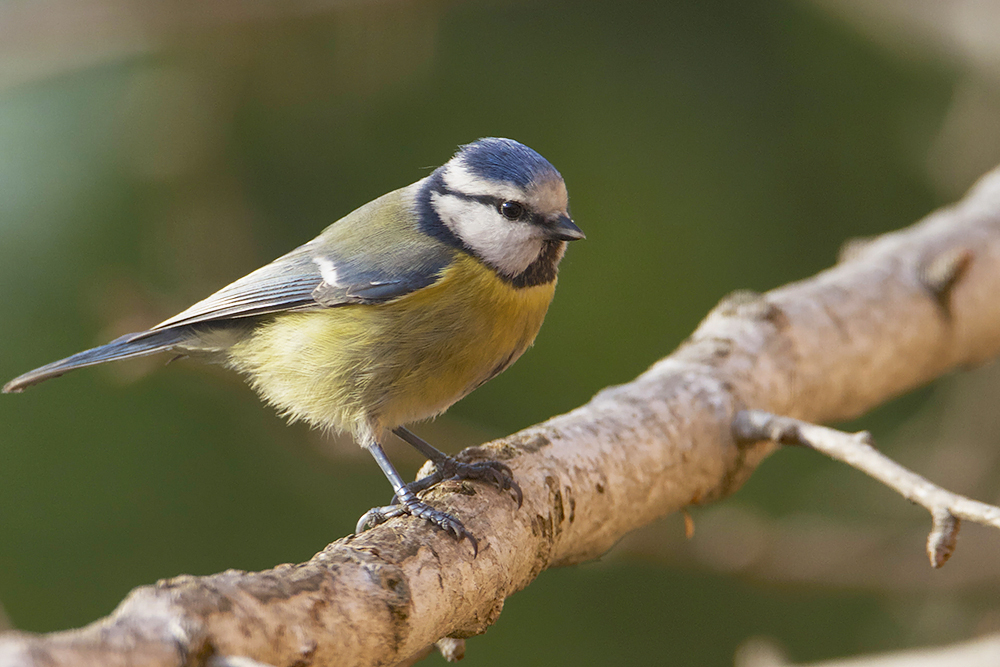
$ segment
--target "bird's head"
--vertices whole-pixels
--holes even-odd
[[[565,242],[585,238],[570,216],[566,186],[560,173],[540,154],[516,141],[499,138],[485,138],[461,147],[452,159],[433,173],[424,189],[427,204],[439,222],[468,250],[503,276],[513,280],[522,275],[538,261],[545,260],[552,264],[552,274],[564,250]]]

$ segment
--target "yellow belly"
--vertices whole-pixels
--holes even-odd
[[[320,311],[282,314],[258,327],[251,336],[229,349],[229,365],[249,375],[254,388],[269,402],[294,420],[303,419],[316,426],[349,431],[365,446],[371,438],[381,439],[388,429],[437,415],[517,359],[533,343],[554,293],[555,282],[516,290],[475,260],[462,253],[436,284],[385,304],[341,306]]]

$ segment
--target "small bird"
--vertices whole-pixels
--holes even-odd
[[[165,351],[220,362],[245,375],[254,389],[285,416],[327,430],[350,433],[374,458],[396,492],[391,505],[370,510],[359,520],[357,532],[404,513],[419,517],[478,548],[477,541],[458,519],[419,500],[417,493],[444,479],[479,479],[513,491],[520,505],[521,493],[508,466],[498,462],[460,463],[409,431],[404,425],[435,416],[510,366],[534,342],[554,293],[558,266],[569,241],[585,238],[569,214],[567,189],[559,172],[537,152],[511,139],[485,138],[460,147],[453,158],[423,179],[371,201],[325,229],[319,236],[154,327],[35,369],[5,384],[3,393],[15,392],[77,368]],[[391,431],[434,463],[434,474],[406,485],[381,447]]]

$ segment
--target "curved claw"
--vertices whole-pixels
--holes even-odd
[[[473,548],[475,558],[478,554],[478,541],[464,526],[460,521],[448,513],[438,510],[415,498],[410,498],[402,503],[381,507],[374,508],[365,513],[359,520],[356,529],[356,533],[361,533],[392,518],[404,515],[409,515],[420,518],[443,530],[457,540],[468,539]]]
[[[513,490],[519,509],[523,503],[523,494],[521,488],[514,479],[512,470],[506,465],[497,461],[485,461],[472,464],[459,464],[462,479],[478,479],[489,482],[502,491]],[[468,471],[472,467],[475,471]]]
[[[355,533],[359,534],[391,519],[404,514],[399,505],[390,505],[386,506],[373,508],[360,517],[356,526]]]

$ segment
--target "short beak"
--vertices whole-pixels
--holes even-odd
[[[545,227],[549,239],[568,241],[580,240],[585,238],[585,234],[573,221],[568,215],[560,215],[558,218]]]

